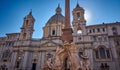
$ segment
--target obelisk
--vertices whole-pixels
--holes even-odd
[[[65,25],[64,29],[62,29],[63,34],[62,35],[62,41],[65,42],[66,41],[70,43],[73,42],[72,29],[70,23],[70,1],[69,0],[65,0],[65,20],[64,27]]]

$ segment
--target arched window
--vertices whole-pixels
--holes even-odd
[[[52,30],[52,34],[54,37],[55,33],[55,30]]]
[[[23,34],[23,39],[26,39],[26,35],[28,34],[24,33]]]
[[[105,57],[106,59],[105,51],[106,50],[102,47],[99,48],[100,56],[100,57],[104,59]]]
[[[26,20],[26,26],[28,26],[28,24],[29,20]]]
[[[95,53],[96,59],[110,59],[111,57],[110,50],[104,47],[105,46],[100,46],[99,48],[95,50]]]
[[[78,34],[82,34],[82,31],[80,30],[77,31]]]
[[[77,30],[77,34],[82,34],[82,30],[81,27],[78,27]]]
[[[77,15],[78,20],[80,20],[80,12],[78,12]]]
[[[117,29],[118,28],[114,27],[112,29],[113,35],[117,35],[118,34]]]

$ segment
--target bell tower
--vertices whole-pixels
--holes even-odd
[[[73,18],[72,24],[73,26],[73,32],[74,30],[73,36],[82,35],[86,35],[86,28],[85,30],[86,25],[86,21],[84,15],[84,9],[81,7],[80,6],[77,2],[77,4],[75,8],[74,8],[72,12]]]
[[[24,18],[24,20],[23,24],[21,28],[20,40],[28,40],[32,38],[32,36],[34,29],[34,24],[35,20],[33,16],[32,15],[32,11],[30,11],[28,15]]]

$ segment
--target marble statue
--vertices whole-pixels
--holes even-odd
[[[82,66],[80,62],[80,59],[78,53],[77,48],[74,43],[71,43],[68,49],[67,48],[68,52],[69,57],[68,57],[70,60],[70,64],[71,62],[70,67],[71,67],[70,70],[78,70],[82,68],[81,66]]]
[[[63,66],[63,59],[65,54],[62,52],[65,52],[65,49],[58,47],[57,47],[56,51],[55,60],[54,69],[57,70],[62,70],[62,66],[63,68],[62,64]]]
[[[52,59],[54,58],[48,58],[46,62],[46,69],[43,70],[65,70],[65,60],[66,58],[70,60],[68,62],[69,64],[70,70],[91,70],[90,67],[90,65],[88,61],[89,61],[89,58],[86,56],[81,55],[81,56],[78,55],[78,51],[76,46],[74,42],[73,44],[73,42],[69,44],[68,42],[64,42],[63,45],[63,47],[57,47],[56,49],[55,60]]]

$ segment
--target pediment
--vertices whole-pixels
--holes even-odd
[[[48,41],[42,44],[41,45],[41,46],[48,47],[52,47],[61,46],[61,44],[53,42],[54,41]]]

